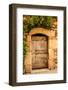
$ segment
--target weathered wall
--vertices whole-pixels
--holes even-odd
[[[48,36],[48,69],[51,69],[49,70],[57,68],[57,38],[56,34],[57,30],[57,23],[55,19],[52,23],[52,26],[50,30],[42,28],[33,28],[27,36],[27,44],[29,48],[28,52],[25,59],[25,72],[27,73],[31,73],[32,69],[32,63],[31,59],[32,61],[31,57],[31,53],[32,49],[31,44],[31,36],[38,33],[43,34],[47,36]]]

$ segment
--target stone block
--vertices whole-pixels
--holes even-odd
[[[48,68],[51,70],[55,69],[55,63],[54,59],[49,59],[48,62]]]
[[[27,64],[24,65],[25,69],[25,73],[28,74],[26,73],[31,73],[32,69],[32,65],[30,64],[25,65]]]
[[[25,58],[24,64],[25,72],[27,73],[31,73],[32,68],[31,59],[29,54],[27,54]]]

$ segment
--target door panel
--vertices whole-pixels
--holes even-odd
[[[43,68],[48,67],[48,58],[47,45],[47,37],[43,35],[35,35],[33,36],[32,37],[32,69]]]

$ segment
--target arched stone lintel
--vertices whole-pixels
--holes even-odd
[[[30,32],[29,34],[30,36],[36,34],[42,34],[50,37],[54,37],[55,35],[55,31],[50,31],[50,29],[38,28],[33,28]]]

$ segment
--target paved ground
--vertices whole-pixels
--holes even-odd
[[[56,69],[52,70],[46,69],[34,69],[36,70],[32,70],[31,74],[36,74],[47,73],[56,73],[58,71]]]

